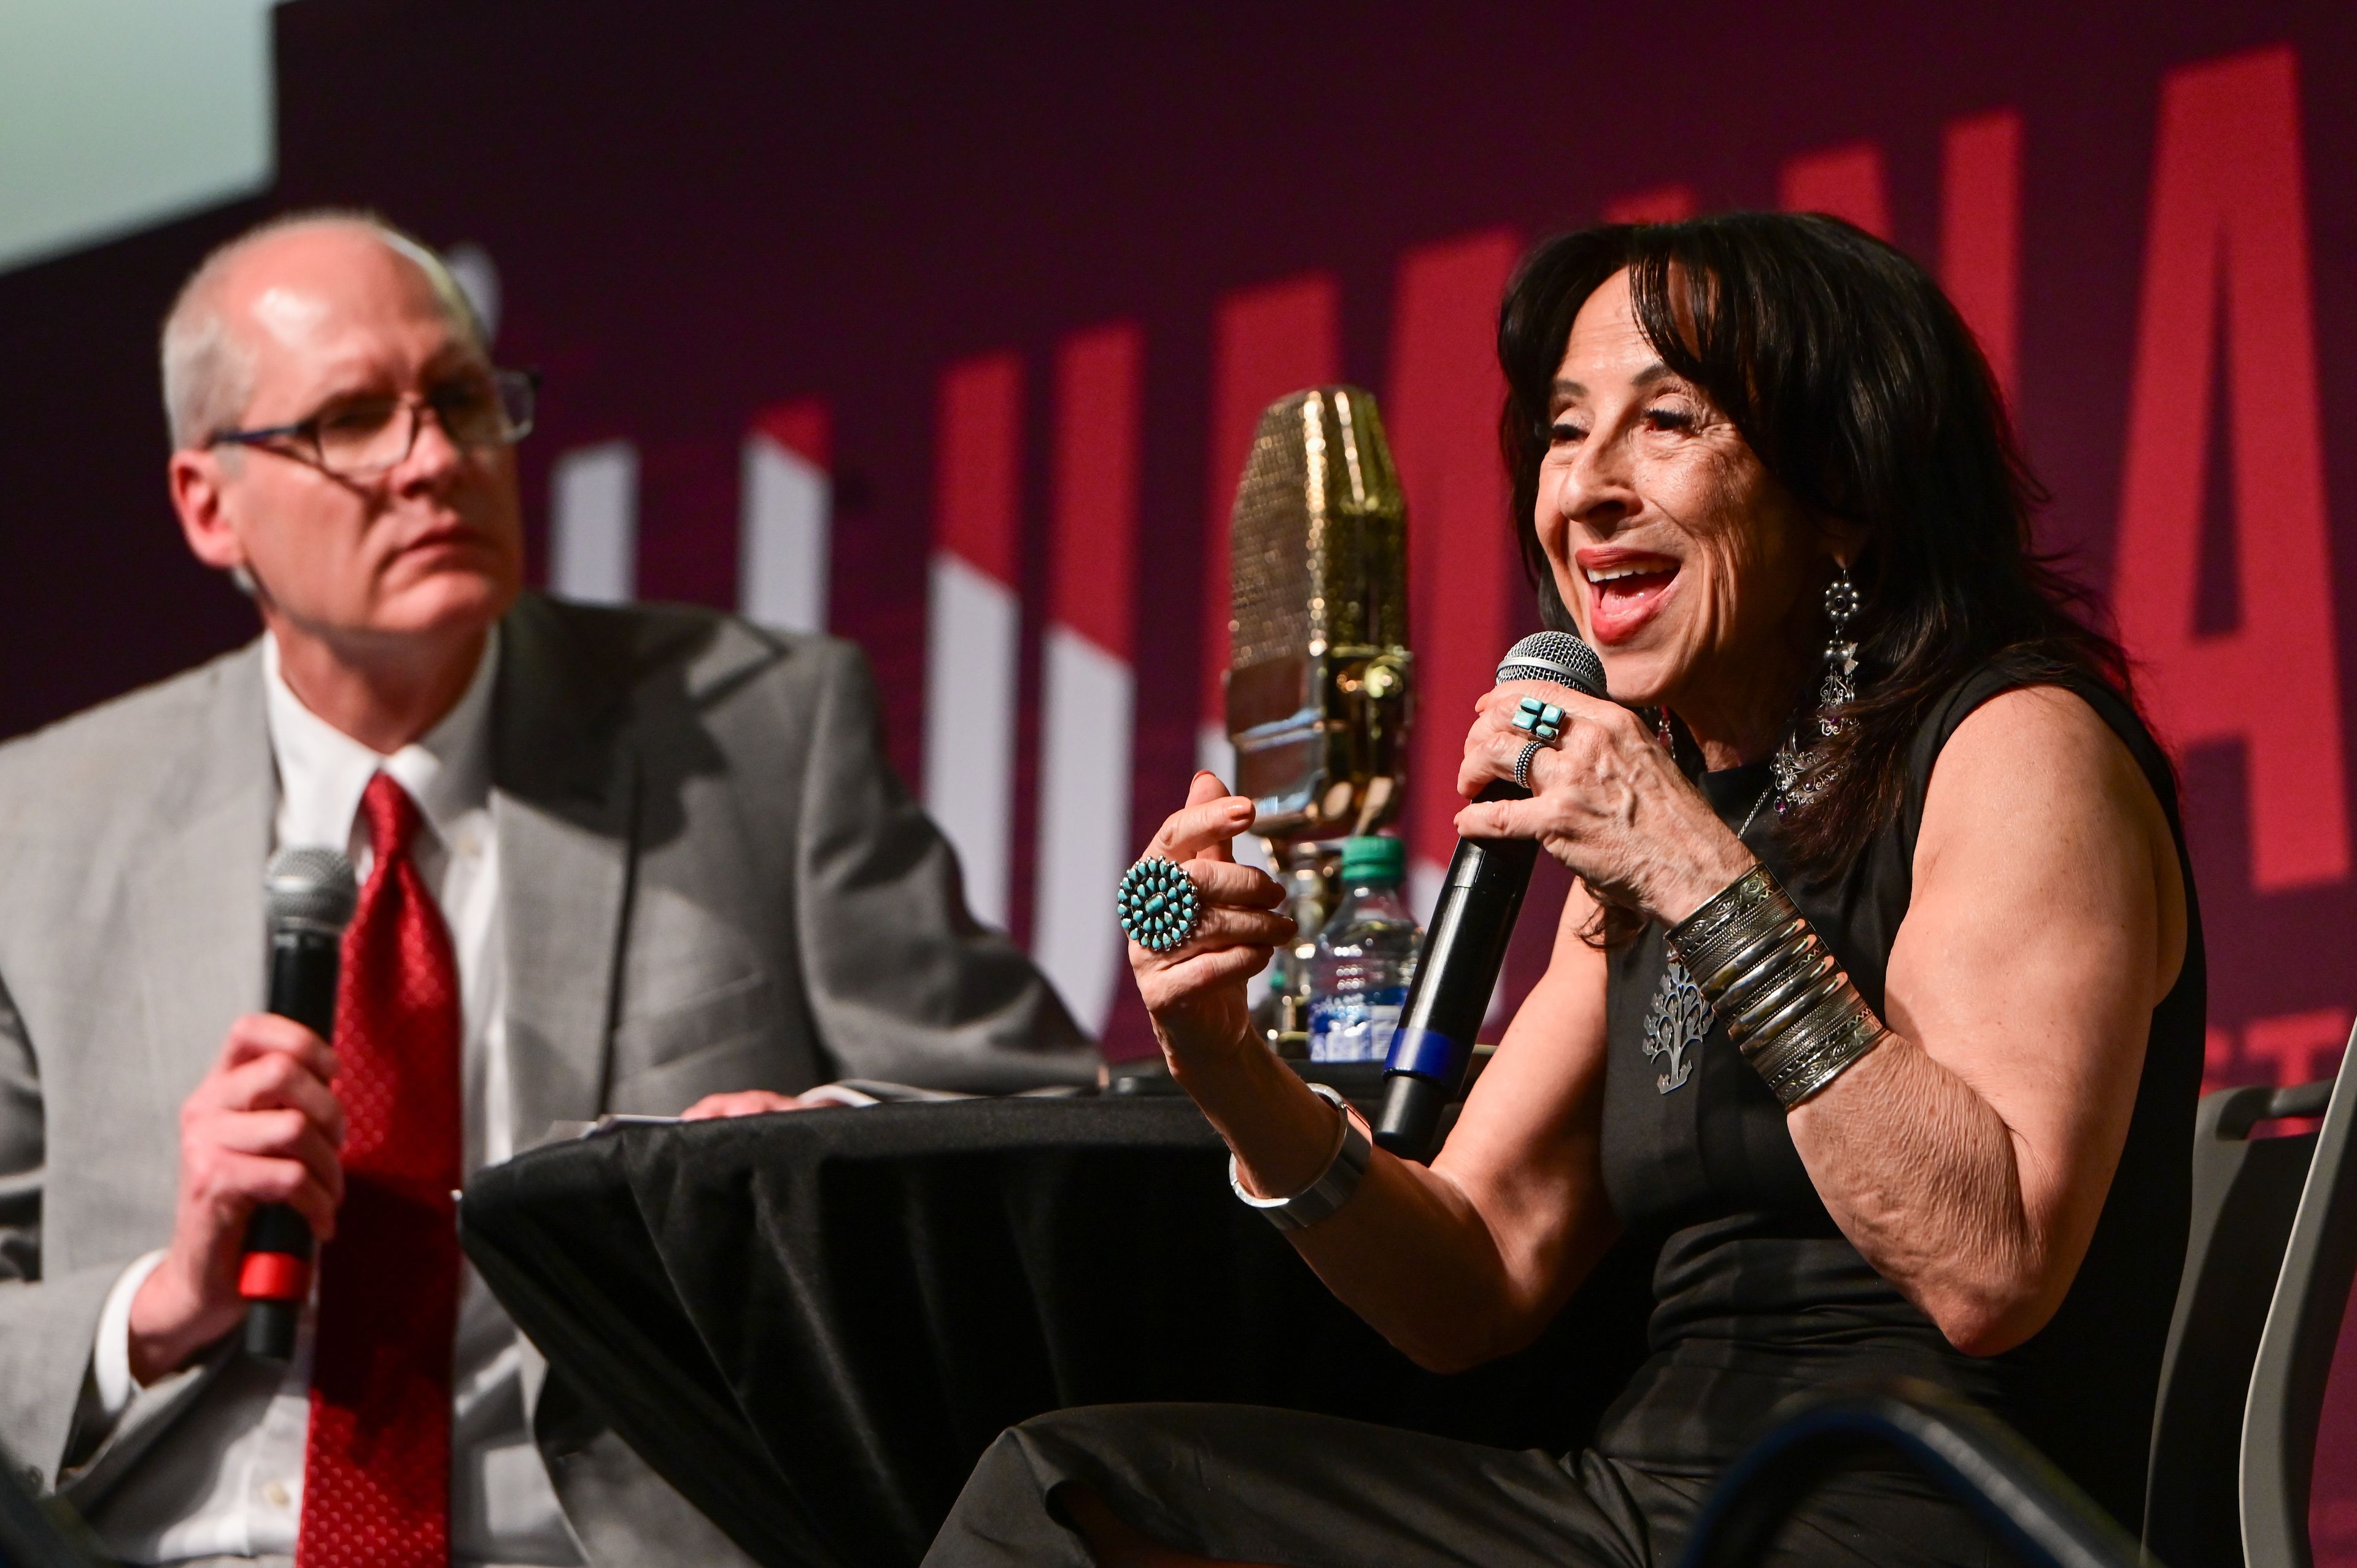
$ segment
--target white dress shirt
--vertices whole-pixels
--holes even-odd
[[[418,870],[441,908],[455,950],[461,992],[465,1164],[468,1173],[513,1153],[504,1015],[505,963],[499,926],[500,876],[490,792],[490,703],[500,651],[495,632],[464,696],[430,733],[390,757],[378,755],[310,713],[284,681],[275,639],[264,639],[266,717],[278,788],[273,845],[344,845],[364,883],[373,851],[359,809],[365,788],[379,770],[390,774],[416,800],[427,828],[414,852]],[[316,1305],[305,1309],[296,1356],[282,1373],[241,1357],[161,1438],[97,1511],[93,1522],[110,1551],[128,1563],[154,1564],[215,1556],[290,1557],[297,1541]],[[464,1270],[453,1367],[451,1545],[454,1563],[509,1565],[578,1564],[581,1559],[526,1426],[520,1380],[521,1350],[515,1327],[468,1263]],[[93,1381],[103,1413],[118,1416],[136,1392],[128,1363],[129,1303],[163,1252],[139,1259],[115,1285],[101,1320],[93,1355]]]

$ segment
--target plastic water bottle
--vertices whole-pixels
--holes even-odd
[[[1413,975],[1422,935],[1402,897],[1405,851],[1400,839],[1354,836],[1343,843],[1340,875],[1343,896],[1318,935],[1310,962],[1310,1059],[1317,1061],[1382,1060],[1385,1058]]]

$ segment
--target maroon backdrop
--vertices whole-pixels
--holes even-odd
[[[1042,8],[866,19],[736,4],[295,2],[277,16],[279,184],[267,198],[1,278],[1,611],[11,634],[0,733],[42,723],[250,636],[245,607],[183,555],[165,505],[151,333],[175,283],[207,245],[270,209],[327,202],[376,206],[439,244],[481,244],[503,278],[502,357],[548,372],[544,424],[526,449],[528,503],[538,520],[557,453],[619,437],[640,453],[640,593],[734,604],[740,443],[763,409],[817,399],[828,413],[835,499],[831,624],[866,645],[899,710],[895,762],[920,777],[929,551],[937,538],[937,389],[952,365],[1011,353],[1020,478],[1006,568],[1023,605],[1011,923],[1028,933],[1034,906],[1039,647],[1051,581],[1049,477],[1058,472],[1055,366],[1074,334],[1127,322],[1143,347],[1130,484],[1137,504],[1135,823],[1142,830],[1183,792],[1204,701],[1203,596],[1244,412],[1296,369],[1343,374],[1385,393],[1411,490],[1430,714],[1469,695],[1499,628],[1523,624],[1482,438],[1491,394],[1480,339],[1501,268],[1523,242],[1608,214],[1728,206],[1822,205],[1877,228],[1942,271],[2006,374],[2030,453],[2054,495],[2044,531],[2114,602],[2160,725],[2179,749],[2211,950],[2213,1081],[2304,1080],[2335,1063],[2352,1004],[2348,649],[2338,610],[2357,532],[2357,216],[2342,195],[2357,146],[2357,16],[2340,5],[1918,7],[1883,17],[1716,3],[1643,7]],[[2336,1393],[2318,1524],[2328,1558],[2357,1563],[2357,1372]],[[1421,854],[1445,841],[1445,812],[1425,801],[1408,828]],[[1117,1047],[1141,1042],[1133,1003],[1110,1026]]]

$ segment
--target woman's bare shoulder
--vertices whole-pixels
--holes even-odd
[[[2065,687],[2030,684],[1997,693],[1975,708],[1955,729],[1935,761],[1926,795],[1924,830],[1993,817],[2015,822],[2077,817],[2086,812],[2110,818],[2125,809],[2147,805],[2166,837],[2166,821],[2150,784],[2125,740],[2083,698]]]
[[[1996,875],[2025,897],[2047,888],[2072,901],[2093,888],[2111,885],[2123,897],[2151,898],[2159,940],[2158,968],[2164,980],[2173,979],[2184,944],[2184,889],[2169,823],[2153,785],[2123,737],[2083,697],[2061,686],[2032,685],[2009,690],[1986,701],[1961,723],[1937,757],[1927,789],[1914,863],[1918,899],[1960,879],[1982,884]]]

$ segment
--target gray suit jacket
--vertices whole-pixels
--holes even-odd
[[[877,747],[876,702],[863,658],[839,640],[769,633],[712,613],[676,607],[588,608],[527,595],[505,620],[493,721],[493,803],[500,870],[516,1146],[539,1142],[552,1122],[612,1112],[675,1112],[709,1091],[758,1087],[790,1091],[846,1075],[980,1091],[1092,1080],[1096,1057],[1033,966],[965,913],[952,850],[895,781]],[[259,643],[0,748],[0,1443],[85,1504],[102,1498],[229,1353],[154,1388],[105,1435],[73,1431],[103,1297],[129,1262],[169,1239],[176,1189],[178,1107],[212,1063],[229,1023],[265,999],[261,884],[275,800]],[[534,1429],[570,1519],[596,1561],[705,1560],[677,1534],[702,1524],[558,1386],[535,1387]]]

